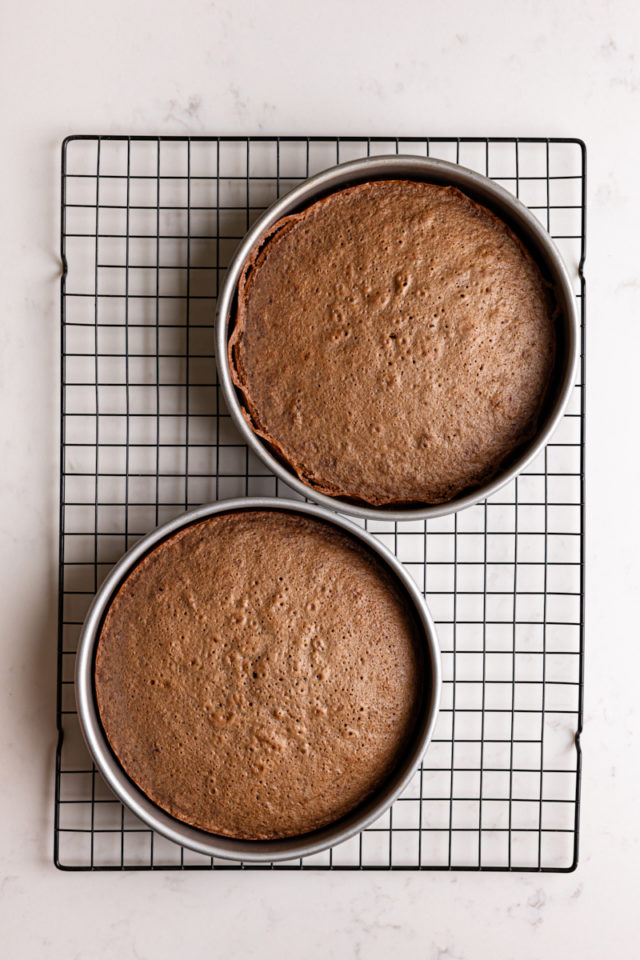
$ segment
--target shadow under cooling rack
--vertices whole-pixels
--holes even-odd
[[[77,723],[73,682],[76,643],[83,618],[101,581],[123,552],[150,529],[199,503],[240,495],[297,496],[255,460],[234,429],[216,382],[213,328],[216,298],[224,270],[245,231],[271,202],[309,175],[341,161],[369,155],[401,152],[439,157],[477,169],[522,198],[555,238],[572,275],[584,325],[585,150],[577,140],[432,138],[142,138],[71,137],[63,144],[61,232],[62,389],[59,636],[55,836],[55,863],[63,869],[239,869],[243,866],[194,854],[154,834],[116,801],[91,763]],[[568,411],[552,442],[523,475],[486,502],[453,516],[427,522],[368,522],[367,527],[394,550],[424,592],[437,624],[443,657],[443,701],[435,735],[422,766],[390,811],[362,835],[325,853],[268,869],[370,869],[571,870],[577,864],[583,659],[584,331],[581,370]]]

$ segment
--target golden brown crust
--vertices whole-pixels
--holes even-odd
[[[534,434],[551,377],[555,355],[555,303],[534,259],[504,222],[456,189],[404,180],[370,182],[329,195],[302,212],[279,220],[251,251],[239,281],[237,310],[228,346],[232,378],[242,397],[244,415],[250,425],[300,478],[317,491],[374,505],[443,502],[489,479]]]
[[[184,529],[150,552],[130,573],[110,605],[99,638],[94,679],[99,712],[109,742],[129,777],[157,804],[176,818],[209,832],[248,839],[266,839],[302,834],[341,818],[370,796],[391,774],[416,724],[422,697],[422,657],[417,620],[404,593],[379,559],[355,538],[322,521],[284,511],[245,511],[219,515]]]

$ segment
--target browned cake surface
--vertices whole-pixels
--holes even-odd
[[[129,575],[110,606],[98,642],[95,681],[100,716],[109,741],[127,773],[150,798],[175,817],[210,832],[244,838],[274,838],[305,833],[342,817],[372,793],[391,773],[416,721],[423,686],[418,627],[407,600],[381,562],[355,539],[321,521],[281,511],[244,511],[217,516],[185,529],[152,551]]]
[[[240,282],[237,315],[229,346],[232,375],[243,396],[246,419],[300,478],[320,492],[375,504],[443,502],[491,477],[510,454],[533,435],[552,370],[555,348],[554,301],[534,260],[504,223],[456,189],[409,181],[370,182],[332,194],[301,213],[282,219],[251,253]]]

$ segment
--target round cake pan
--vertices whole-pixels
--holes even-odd
[[[218,301],[216,320],[216,353],[219,378],[225,400],[233,420],[243,438],[260,459],[293,490],[331,509],[364,518],[391,520],[410,520],[434,518],[457,511],[487,498],[509,482],[533,460],[547,443],[562,417],[574,385],[578,355],[579,324],[575,298],[567,268],[550,235],[524,204],[502,187],[483,175],[454,163],[415,156],[392,155],[351,161],[328,169],[303,182],[273,204],[255,223],[240,244],[229,266]],[[513,460],[487,482],[445,503],[432,505],[375,507],[319,493],[298,478],[291,468],[272,453],[268,446],[254,431],[243,415],[240,399],[232,380],[228,356],[228,341],[237,300],[237,287],[247,257],[262,235],[282,217],[301,211],[320,198],[345,187],[379,179],[409,179],[456,187],[474,200],[490,209],[513,229],[536,259],[546,277],[553,285],[560,310],[556,367],[548,399],[535,437],[520,450]]]
[[[439,649],[434,624],[423,598],[415,583],[392,553],[370,534],[346,519],[317,505],[275,498],[242,498],[216,502],[185,513],[140,540],[114,567],[101,586],[87,614],[80,636],[76,662],[75,685],[78,716],[82,732],[95,764],[116,796],[151,828],[171,840],[206,855],[248,862],[266,863],[308,856],[340,843],[360,832],[383,814],[411,779],[431,738],[438,709],[441,682]],[[425,693],[414,736],[391,779],[369,800],[341,820],[307,835],[267,841],[247,841],[210,834],[175,819],[157,806],[128,777],[109,745],[99,717],[95,693],[94,675],[96,648],[105,613],[123,581],[141,559],[158,544],[185,526],[220,513],[254,509],[273,509],[299,513],[322,519],[344,530],[364,543],[381,558],[400,583],[423,628],[425,675]]]

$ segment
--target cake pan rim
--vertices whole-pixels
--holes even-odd
[[[330,509],[364,519],[379,519],[393,521],[424,520],[448,515],[487,499],[519,475],[543,450],[560,423],[574,387],[579,355],[579,321],[575,295],[564,259],[548,232],[525,204],[495,181],[464,166],[439,159],[400,154],[369,157],[334,165],[303,181],[265,210],[240,242],[228,267],[217,303],[215,323],[215,351],[219,382],[230,414],[243,439],[268,468],[294,491]],[[322,494],[299,478],[297,474],[273,453],[244,417],[239,396],[231,375],[228,356],[229,323],[240,276],[247,257],[265,231],[282,217],[304,208],[329,193],[370,180],[394,178],[419,180],[457,187],[478,202],[487,205],[499,216],[502,210],[505,219],[527,245],[531,243],[552,278],[560,303],[562,317],[563,353],[561,368],[554,379],[556,395],[543,424],[512,463],[500,469],[494,477],[467,493],[441,504],[372,506]]]
[[[412,578],[392,552],[372,535],[349,519],[316,504],[276,498],[255,497],[221,500],[188,511],[159,527],[136,543],[113,567],[99,589],[87,613],[80,635],[76,658],[75,681],[76,704],[81,732],[95,764],[116,796],[153,830],[175,842],[205,855],[251,863],[267,863],[309,856],[334,846],[359,833],[386,812],[414,774],[431,739],[438,712],[441,687],[440,653],[435,625],[423,596]],[[123,580],[149,551],[182,528],[220,513],[264,509],[297,512],[329,522],[357,537],[378,555],[400,582],[411,601],[422,626],[426,657],[430,667],[430,689],[426,688],[424,717],[401,765],[391,781],[362,806],[335,823],[307,835],[273,840],[244,840],[211,834],[176,819],[156,805],[128,776],[109,745],[101,723],[95,697],[94,670],[95,652],[104,615]]]

